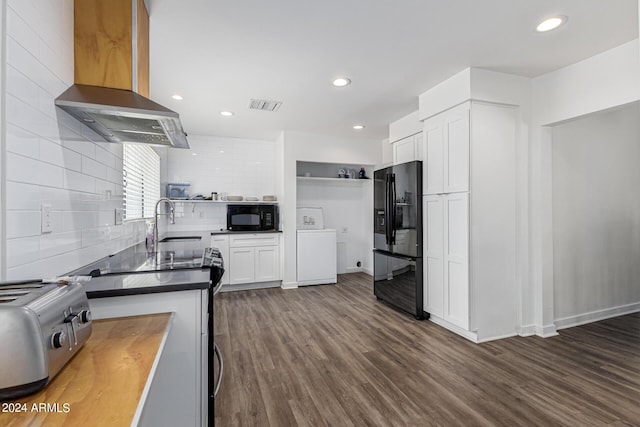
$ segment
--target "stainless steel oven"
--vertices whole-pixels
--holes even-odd
[[[274,204],[229,204],[227,207],[227,229],[233,231],[276,231],[279,227],[279,217],[278,206]]]

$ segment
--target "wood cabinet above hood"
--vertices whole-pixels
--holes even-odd
[[[143,0],[74,0],[74,62],[75,84],[98,86],[135,91],[145,97],[149,97],[149,16]]]

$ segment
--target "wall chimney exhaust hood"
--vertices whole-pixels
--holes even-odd
[[[68,89],[55,100],[55,105],[65,111],[81,123],[90,128],[108,142],[119,143],[139,143],[180,148],[189,148],[185,133],[179,118],[179,114],[132,91],[105,87],[75,84]]]

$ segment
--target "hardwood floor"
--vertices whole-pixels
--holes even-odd
[[[270,289],[221,293],[215,302],[216,340],[224,356],[225,368],[220,394],[216,400],[216,426],[557,426],[635,426],[640,425],[640,313],[564,330],[553,338],[517,337],[476,345],[428,321],[419,321],[377,301],[372,294],[372,277],[359,273],[339,276],[339,284],[304,287],[294,290]]]

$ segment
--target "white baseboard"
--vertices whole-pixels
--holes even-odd
[[[298,287],[298,282],[285,282],[283,281],[281,285],[281,288],[284,289],[297,289]]]
[[[640,311],[640,302],[631,304],[585,313],[579,315],[556,319],[554,323],[557,329],[562,329],[581,325],[603,320],[610,318],[633,313]]]
[[[555,324],[551,324],[551,325],[540,326],[536,325],[535,328],[535,334],[541,337],[546,338],[556,336],[558,335]]]
[[[532,336],[536,334],[536,329],[534,324],[530,325],[521,326],[518,335],[525,337]]]
[[[370,276],[374,276],[372,275],[374,274],[372,269],[368,268],[363,268],[362,271]]]
[[[443,319],[431,314],[429,320],[434,323],[445,328],[475,343],[479,343],[478,342],[477,334],[473,332],[468,331],[453,324]]]
[[[514,331],[514,332],[498,335],[491,336],[480,338],[478,338],[476,342],[479,343],[483,343],[501,339],[510,338],[518,335],[518,333]]]
[[[227,284],[223,285],[220,292],[226,292],[241,291],[259,289],[279,287],[281,286],[281,281],[273,281],[271,282],[263,282],[253,283],[237,284],[233,285]]]

